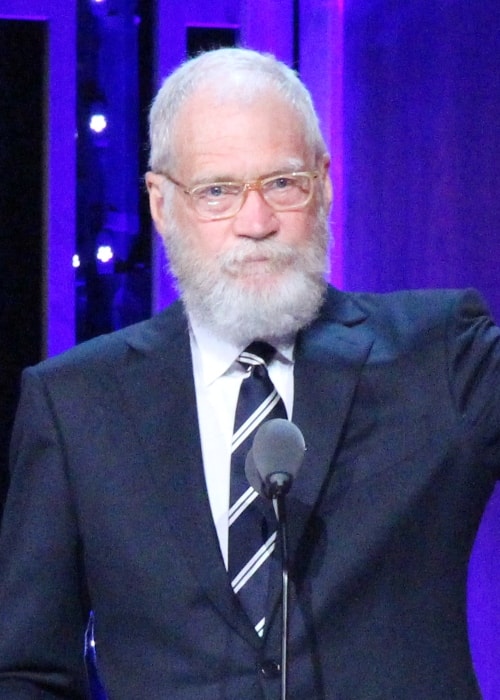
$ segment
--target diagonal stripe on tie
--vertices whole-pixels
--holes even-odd
[[[258,493],[251,487],[248,487],[247,491],[244,492],[241,496],[231,507],[229,511],[229,527],[233,524],[241,514],[250,504],[254,500],[258,497]]]
[[[233,453],[266,418],[281,400],[279,394],[274,390],[262,403],[237,431],[233,434],[232,449]]]
[[[258,570],[268,558],[274,550],[277,533],[275,531],[246,564],[240,571],[237,577],[231,581],[235,594],[242,588]]]
[[[276,544],[276,520],[271,505],[257,500],[258,495],[248,484],[244,471],[246,456],[251,446],[256,429],[266,420],[279,417],[286,418],[286,411],[283,403],[269,377],[266,366],[276,351],[264,342],[256,342],[243,351],[238,359],[246,370],[246,375],[242,382],[236,411],[232,445],[231,472],[231,491],[229,517],[229,557],[228,568],[233,588],[253,624],[258,635],[263,636],[265,624],[265,604],[267,596],[269,560]]]

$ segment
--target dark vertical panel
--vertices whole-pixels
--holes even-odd
[[[300,0],[293,0],[293,15],[292,20],[293,24],[292,33],[293,38],[292,39],[293,45],[292,49],[293,55],[293,60],[292,67],[296,72],[300,74],[300,38],[301,34],[300,17]]]
[[[7,446],[18,390],[19,377],[23,367],[37,362],[41,358],[43,301],[42,295],[44,211],[44,137],[46,124],[45,115],[45,25],[41,22],[0,20],[0,299],[0,512],[7,480]]]
[[[78,142],[77,240],[81,264],[77,272],[77,341],[80,342],[146,318],[151,312],[151,227],[146,195],[140,197],[142,178],[147,166],[147,115],[152,96],[153,32],[156,3],[143,0],[124,0],[96,5],[85,0],[78,0]],[[107,128],[98,135],[89,128],[89,118],[97,109],[106,115]],[[113,248],[113,258],[105,265],[96,260],[96,251],[102,244]]]
[[[142,175],[148,170],[149,146],[149,133],[148,114],[155,90],[153,77],[154,55],[154,38],[156,3],[152,0],[139,0],[137,9],[140,20],[138,39],[139,63],[139,141],[141,145],[139,156],[139,174],[138,183],[140,187]],[[150,271],[152,250],[151,219],[149,209],[149,201],[144,189],[144,194],[139,200],[140,228],[134,253],[138,265],[142,265]],[[151,279],[148,275],[147,306],[151,309]]]
[[[233,47],[237,44],[239,36],[239,32],[237,28],[233,27],[221,27],[197,25],[195,26],[188,26],[186,29],[186,50],[187,56],[192,57],[201,52],[223,47]]]

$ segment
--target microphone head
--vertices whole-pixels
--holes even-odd
[[[266,497],[265,489],[265,485],[257,469],[253,456],[253,451],[251,448],[247,455],[245,462],[245,474],[248,481],[251,487],[261,496]]]
[[[264,486],[265,495],[269,497],[288,492],[299,470],[305,455],[305,442],[302,434],[298,427],[289,420],[276,418],[267,421],[260,426],[256,433],[251,451],[251,460]],[[261,493],[263,489],[256,489]]]

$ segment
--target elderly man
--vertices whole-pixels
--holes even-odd
[[[480,696],[471,664],[466,627],[466,566],[481,515],[500,472],[500,334],[474,292],[405,292],[389,295],[345,294],[324,282],[328,247],[327,214],[332,196],[328,156],[309,95],[292,71],[271,57],[240,49],[223,49],[203,54],[180,67],[164,82],[151,110],[151,170],[146,177],[152,216],[163,239],[182,299],[153,319],[88,343],[26,371],[12,446],[12,479],[1,536],[0,635],[0,698],[86,698],[81,639],[90,610],[94,610],[100,675],[110,697],[119,700],[278,700],[280,696],[281,590],[275,514],[242,478],[242,462],[261,421],[277,416],[294,420],[308,445],[305,460],[288,497],[290,572],[288,697],[321,700],[477,700]]]

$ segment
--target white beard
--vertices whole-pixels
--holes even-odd
[[[300,246],[292,246],[273,239],[242,239],[235,247],[213,259],[207,259],[200,253],[188,232],[179,230],[170,212],[166,220],[173,222],[166,234],[164,242],[172,273],[176,279],[178,288],[188,314],[199,323],[207,327],[216,335],[237,345],[245,345],[258,338],[275,344],[293,339],[298,330],[310,324],[317,315],[325,294],[329,233],[325,212],[321,209],[318,213],[310,239]],[[266,262],[251,262],[256,256],[269,258]]]

